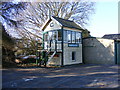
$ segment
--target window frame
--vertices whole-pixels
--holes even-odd
[[[82,32],[69,30],[64,30],[64,34],[63,35],[64,39],[63,42],[66,43],[72,43],[76,44],[77,43],[82,44]],[[52,30],[45,33],[44,35],[44,41],[47,41],[52,40],[57,40],[57,42],[62,42],[62,33],[61,29],[57,29],[59,30]],[[55,38],[55,37],[53,37],[53,33],[57,33],[56,34],[56,39]],[[59,36],[59,32],[61,32],[61,36],[60,34],[61,38],[61,39],[57,36]],[[51,34],[52,39],[51,37],[50,39],[50,34],[48,33],[52,32],[52,36]],[[79,38],[79,40],[77,36],[78,32],[80,36]],[[47,36],[45,36],[46,35],[47,33]],[[74,36],[73,35],[74,32]],[[74,41],[73,40],[74,37]],[[69,35],[71,36],[68,36]],[[46,39],[46,37],[47,37],[47,38]]]
[[[62,31],[60,29],[55,31],[57,31],[57,42],[61,42],[62,40]],[[61,39],[60,41],[58,35],[59,37],[59,35],[59,32],[61,32]]]
[[[72,60],[73,62],[76,61],[76,51],[73,51],[71,52],[72,56]]]
[[[68,43],[68,38],[67,31],[69,30],[64,30],[64,43]]]
[[[67,32],[67,41],[65,41],[65,39],[64,39],[64,42],[66,42],[66,43],[75,43],[76,44],[76,43],[82,44],[82,32],[79,32],[79,31],[72,31],[72,30],[63,30]],[[77,40],[77,33],[79,33],[80,36],[79,39]],[[70,42],[68,38],[68,33],[70,33]],[[73,34],[72,34],[74,32],[75,37],[74,38],[75,40],[73,41]],[[65,33],[64,33],[64,36],[65,36]],[[65,37],[64,37],[65,38]]]
[[[82,33],[81,32],[76,32],[76,43],[82,43]],[[80,34],[80,38],[78,40],[77,38],[77,34],[79,33]]]
[[[68,43],[72,43],[72,31],[68,30],[67,31],[67,41]],[[70,33],[70,38],[68,35],[69,31]],[[69,37],[69,38],[68,39],[68,37]],[[69,41],[69,39],[70,39],[70,40]]]
[[[71,32],[71,37],[72,39],[71,39],[71,43],[76,43],[76,31],[73,31]],[[73,41],[74,38],[74,41]],[[75,37],[73,38],[73,37]],[[73,36],[74,35],[74,36]]]
[[[44,41],[47,42],[48,40],[48,32],[47,32],[43,34]]]

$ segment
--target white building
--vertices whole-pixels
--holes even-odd
[[[58,65],[62,66],[65,65],[78,64],[83,62],[82,59],[82,33],[83,29],[78,25],[75,22],[68,20],[56,17],[52,16],[54,17],[52,17],[48,20],[46,22],[43,26],[42,29],[44,33],[43,36],[43,49],[46,50],[50,51],[49,59],[48,60],[47,65]]]

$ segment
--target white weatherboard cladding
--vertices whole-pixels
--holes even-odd
[[[82,32],[82,30],[72,28],[65,27],[63,28],[64,30],[75,31]]]
[[[57,21],[54,20],[50,21],[50,22],[47,26],[44,31],[45,32],[53,30],[56,30],[61,29],[61,26]],[[51,26],[52,26],[52,27],[51,28]]]

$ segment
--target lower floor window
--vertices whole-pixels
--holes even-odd
[[[74,50],[72,53],[72,60],[75,61],[76,59],[76,52]]]

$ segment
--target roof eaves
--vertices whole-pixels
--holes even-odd
[[[51,18],[48,18],[46,22],[42,25],[41,29],[43,32],[49,22],[51,21]]]
[[[64,26],[62,27],[67,28],[73,29],[80,30],[83,32],[85,30],[81,28],[82,29],[78,28],[77,28]]]

